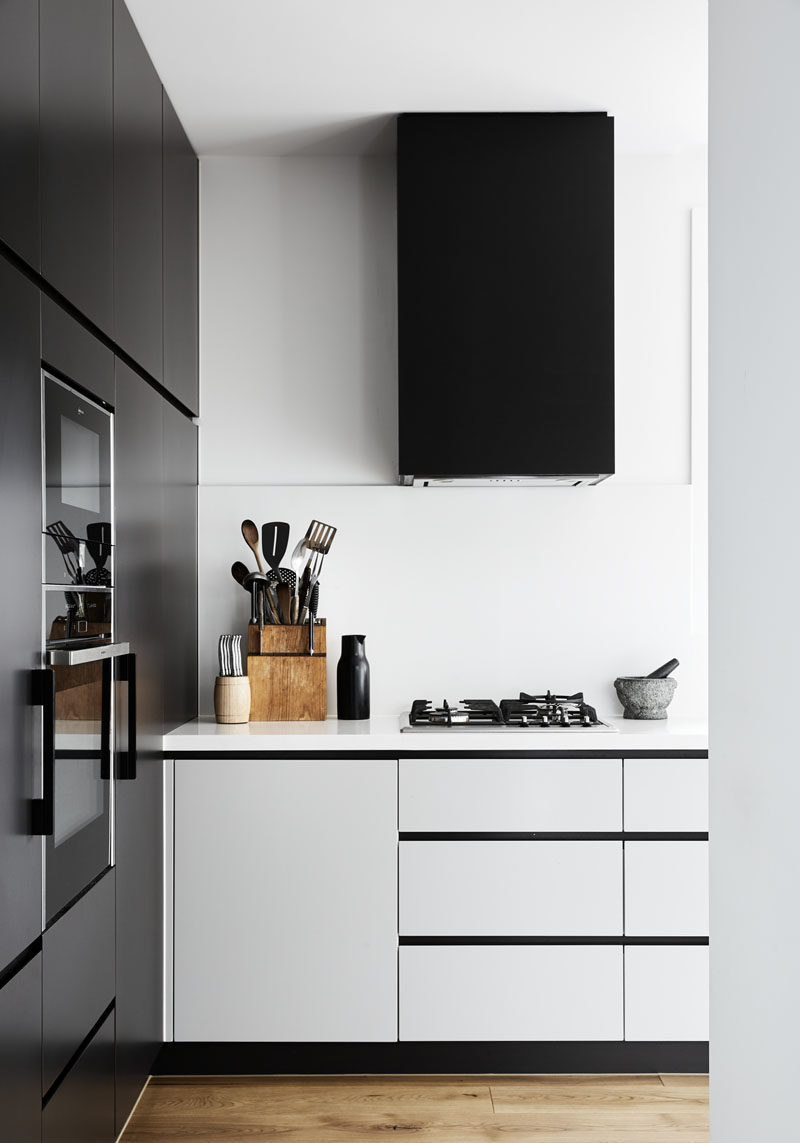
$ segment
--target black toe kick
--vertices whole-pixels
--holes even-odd
[[[633,1042],[458,1041],[447,1042],[334,1043],[194,1042],[164,1043],[153,1067],[153,1075],[276,1075],[451,1074],[688,1073],[708,1073],[708,1042]]]

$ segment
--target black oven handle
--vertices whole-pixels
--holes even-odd
[[[119,658],[118,679],[128,683],[128,701],[127,705],[128,719],[126,750],[117,752],[117,768],[116,775],[118,780],[135,780],[137,775],[137,729],[136,706],[136,653],[128,653]]]
[[[42,726],[42,797],[32,800],[32,834],[38,836],[51,836],[54,831],[54,782],[55,760],[55,672],[46,667],[32,671],[32,705],[43,707]]]
[[[111,747],[112,695],[112,662],[109,658],[102,661],[101,690],[101,729],[100,752],[100,780],[110,780],[111,774]]]

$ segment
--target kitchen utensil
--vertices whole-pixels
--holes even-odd
[[[310,594],[308,610],[309,612],[309,654],[314,655],[314,625],[317,613],[319,594],[319,588],[318,583],[315,583]]]
[[[288,623],[290,620],[292,595],[292,591],[288,582],[279,582],[276,587],[276,591],[278,603],[283,623]]]
[[[265,590],[273,617],[275,622],[282,624],[284,622],[276,588],[276,581],[268,576],[265,585]]]
[[[680,664],[678,660],[673,658],[649,674],[646,678],[655,679],[667,678]]]
[[[319,578],[324,558],[330,550],[337,529],[333,526],[312,520],[306,540],[306,544],[311,551],[319,554],[319,559],[314,570]]]
[[[231,572],[234,579],[241,585],[247,588],[245,581],[250,573],[244,563],[240,561],[235,561],[231,567]]]
[[[295,585],[293,589],[293,596],[291,606],[291,623],[297,623],[299,614],[299,596],[301,581],[310,553],[306,546],[304,536],[295,547],[290,560],[295,578]]]
[[[252,520],[247,519],[242,522],[241,529],[242,535],[246,543],[255,556],[259,572],[264,574],[264,567],[259,550],[259,537],[258,528]]]
[[[277,573],[282,559],[285,554],[288,543],[290,530],[288,522],[273,521],[262,525],[262,543],[264,556],[270,568]]]
[[[335,527],[312,519],[305,542],[312,553],[312,559],[307,591],[301,597],[299,620],[301,624],[306,621],[307,611],[311,593],[319,578],[324,560],[329,551],[337,530]]]
[[[86,525],[87,541],[86,548],[95,566],[87,572],[84,578],[84,582],[91,585],[104,586],[111,585],[111,575],[105,564],[110,554],[111,534],[111,526],[109,522],[93,522]]]
[[[253,608],[251,612],[251,623],[257,622],[260,629],[264,626],[265,618],[269,623],[273,622],[271,615],[267,618],[268,609],[265,608],[264,599],[265,590],[268,580],[265,574],[258,572],[251,572],[244,578],[243,585],[252,591],[253,599]]]
[[[85,545],[78,541],[66,524],[59,520],[46,526],[45,530],[55,541],[59,551],[62,555],[68,573],[72,582],[80,584],[83,580],[82,571],[84,564],[83,549]]]
[[[673,697],[678,683],[674,678],[620,677],[615,680],[614,685],[626,719],[657,720],[667,718],[667,708]]]

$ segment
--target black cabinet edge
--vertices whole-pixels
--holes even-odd
[[[503,1041],[495,1042],[460,1041],[449,1042],[330,1043],[196,1042],[173,1042],[164,1044],[153,1066],[154,1076],[227,1075],[467,1074],[666,1073],[708,1073],[708,1043],[703,1041],[647,1042]]]
[[[541,750],[483,751],[469,750],[451,751],[437,750],[427,754],[421,751],[387,750],[371,750],[367,748],[352,748],[348,750],[237,750],[233,747],[225,750],[162,750],[161,754],[164,759],[188,759],[207,760],[241,758],[264,760],[295,758],[303,760],[312,759],[335,760],[351,759],[356,755],[360,758],[375,760],[406,760],[415,758],[504,760],[509,759],[643,759],[708,759],[708,750],[613,751],[603,750],[567,750],[551,751]]]
[[[67,299],[50,285],[42,276],[17,255],[13,249],[0,240],[0,254],[45,294],[60,306],[76,321],[153,388],[161,397],[190,420],[198,415],[182,403],[122,348],[110,338]]]
[[[42,939],[40,935],[32,942],[16,957],[0,971],[0,990],[7,984],[33,960],[42,950]]]
[[[400,831],[398,836],[400,842],[410,842],[513,841],[682,841],[709,841],[709,832],[663,831],[563,832],[546,832],[540,831],[518,832],[450,832],[445,831],[423,832],[408,832]]]
[[[398,939],[400,947],[429,946],[575,946],[607,946],[630,947],[637,946],[684,947],[709,946],[709,936],[637,936],[611,935],[591,936],[569,935],[565,936],[551,935],[530,936],[518,935],[457,935],[401,935]]]
[[[56,913],[52,917],[45,926],[45,932],[50,929],[103,879],[112,872],[114,866],[109,865],[98,875],[87,884]]]

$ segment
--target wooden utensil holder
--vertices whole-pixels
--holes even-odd
[[[247,676],[216,676],[214,692],[214,703],[216,722],[222,724],[239,724],[248,722],[250,716],[251,696],[250,683]]]
[[[265,625],[260,631],[257,625],[249,625],[247,667],[251,688],[250,721],[323,721],[327,717],[326,638],[326,620],[315,621],[314,636],[314,655],[309,655],[309,625]]]

